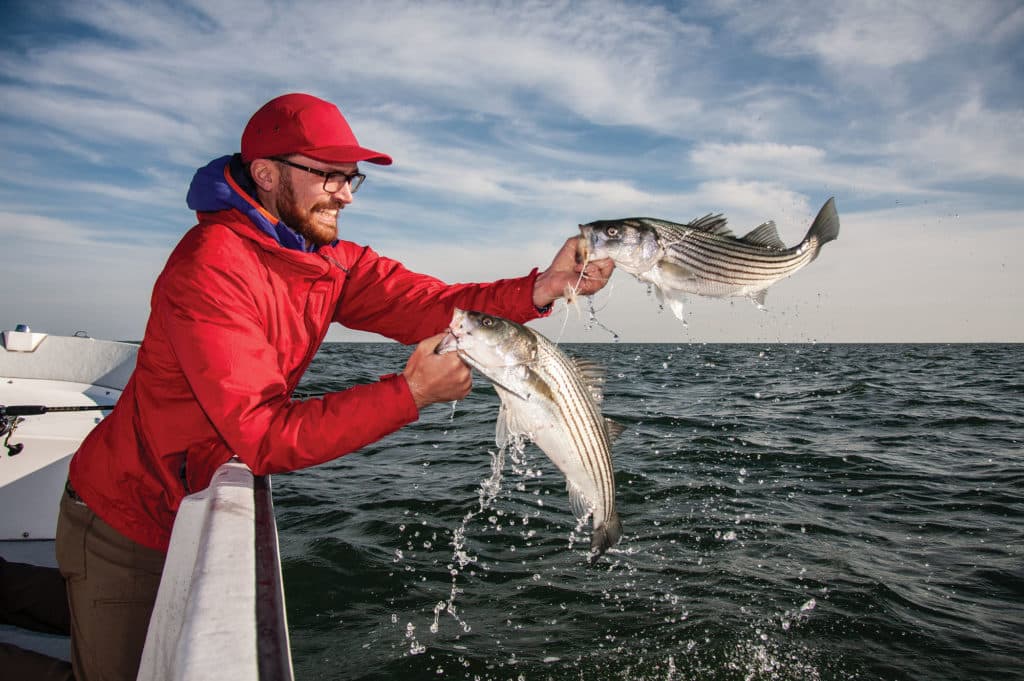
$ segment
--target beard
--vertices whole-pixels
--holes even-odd
[[[319,246],[329,244],[336,240],[338,232],[337,226],[338,212],[345,206],[341,202],[329,200],[319,202],[305,210],[298,205],[291,181],[285,172],[281,176],[281,190],[275,205],[279,217],[289,227],[310,242]]]

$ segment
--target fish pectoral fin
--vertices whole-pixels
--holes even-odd
[[[610,442],[613,442],[625,431],[626,427],[622,424],[610,418],[606,417],[605,416],[604,421],[605,428]]]
[[[529,399],[529,396],[520,391],[518,391],[511,389],[503,382],[499,381],[492,377],[488,377],[497,389],[499,388],[506,393],[524,401]]]
[[[547,400],[553,402],[557,400],[551,386],[542,374],[529,365],[521,365],[520,369],[522,382],[528,389],[528,396],[522,399],[538,399]]]
[[[685,265],[670,249],[662,259],[657,263],[661,271],[661,281],[666,282],[670,282],[674,280],[687,280],[695,278],[693,270]]]
[[[759,310],[766,310],[765,302],[767,291],[767,289],[763,289],[750,295],[751,300],[752,300]]]
[[[778,234],[776,226],[773,221],[768,221],[759,226],[738,240],[754,246],[759,246],[775,250],[785,250],[786,246]]]

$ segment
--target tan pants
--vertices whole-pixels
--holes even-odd
[[[93,513],[86,505],[65,494],[61,502],[56,539],[56,554],[61,573],[65,577],[71,618],[71,656],[76,681],[132,681],[136,678],[165,559],[165,553],[144,547],[126,538]]]

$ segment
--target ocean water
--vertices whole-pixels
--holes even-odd
[[[297,679],[737,679],[1024,679],[1024,345],[639,345],[609,344],[563,345],[567,353],[598,361],[608,368],[604,413],[628,426],[612,449],[624,539],[595,565],[588,565],[589,529],[576,527],[561,476],[538,448],[500,454],[493,443],[498,398],[481,376],[466,401],[428,408],[419,422],[364,450],[323,466],[273,478],[295,671]],[[339,389],[403,368],[409,349],[393,344],[328,344],[321,349],[301,389],[311,393]]]

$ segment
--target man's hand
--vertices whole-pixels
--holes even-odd
[[[418,409],[437,402],[448,402],[464,398],[469,392],[472,386],[471,369],[454,353],[439,355],[434,354],[434,350],[445,334],[440,334],[419,342],[409,359],[403,373]]]
[[[577,262],[577,245],[579,237],[570,237],[556,255],[548,269],[538,275],[535,281],[533,296],[534,305],[543,308],[564,295],[567,287],[571,287],[580,295],[591,295],[601,289],[608,281],[614,269],[614,262],[610,259],[593,260],[588,263]]]

